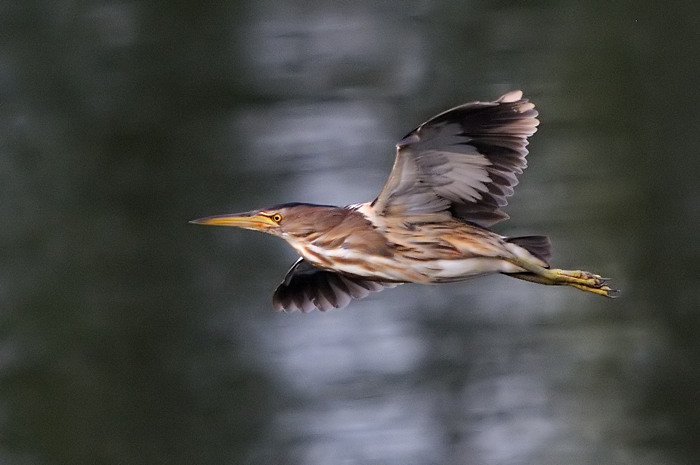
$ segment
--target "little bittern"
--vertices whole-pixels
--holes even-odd
[[[441,283],[458,281],[480,275],[498,273],[541,284],[570,286],[607,297],[615,297],[618,292],[607,286],[607,279],[586,271],[549,268],[550,242],[546,236],[504,237],[486,228],[509,217],[501,210],[526,166],[528,137],[534,134],[539,123],[534,105],[522,97],[522,91],[513,91],[492,102],[474,102],[461,105],[431,118],[398,142],[394,167],[378,197],[371,202],[341,207],[300,203],[290,203],[238,214],[214,216],[191,221],[198,224],[232,226],[265,232],[285,239],[301,257],[291,268],[273,295],[273,306],[280,311],[344,308],[353,298],[360,299],[375,291],[402,283]]]

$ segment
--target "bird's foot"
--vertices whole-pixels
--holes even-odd
[[[512,273],[511,276],[529,281],[547,285],[566,285],[574,287],[578,289],[611,298],[618,297],[620,293],[618,290],[611,288],[607,285],[609,279],[590,272],[579,270],[573,270],[551,269],[542,267],[527,260],[517,257],[510,257],[509,261],[527,271],[523,273]]]
[[[547,269],[545,276],[551,279],[557,284],[562,284],[571,286],[579,289],[585,291],[608,297],[619,297],[619,291],[611,288],[607,285],[609,278],[604,278],[599,275],[590,272],[578,270]]]

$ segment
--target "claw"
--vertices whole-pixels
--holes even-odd
[[[617,289],[613,289],[609,288],[608,289],[604,289],[607,291],[606,296],[610,298],[616,298],[620,296],[621,295],[621,291]]]

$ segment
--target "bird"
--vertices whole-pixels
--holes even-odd
[[[240,213],[211,216],[190,221],[196,224],[238,227],[263,232],[284,239],[300,255],[273,294],[273,307],[279,311],[323,311],[345,307],[354,299],[362,299],[371,293],[406,283],[432,284],[460,281],[479,276],[498,273],[539,284],[568,286],[606,297],[618,297],[619,291],[608,286],[609,279],[587,271],[550,268],[551,244],[548,237],[538,235],[506,237],[489,230],[492,225],[510,217],[502,210],[526,166],[528,138],[535,133],[539,124],[536,107],[516,89],[492,101],[476,101],[460,105],[434,116],[409,133],[397,143],[395,161],[386,183],[374,201],[344,206],[287,203]]]

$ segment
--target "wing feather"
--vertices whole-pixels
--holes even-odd
[[[273,307],[279,311],[300,311],[304,313],[317,309],[321,311],[325,311],[335,308],[342,308],[348,305],[352,299],[361,299],[368,296],[372,292],[378,292],[385,288],[396,287],[397,283],[387,283],[372,281],[361,278],[344,275],[320,269],[301,258],[289,270],[284,280],[278,287],[273,296]]]
[[[517,176],[526,168],[527,138],[535,132],[539,122],[534,105],[522,97],[522,91],[513,91],[492,102],[472,102],[454,108],[434,117],[411,132],[397,144],[397,154],[393,169],[383,189],[372,205],[379,216],[405,216],[449,212],[456,217],[485,227],[508,217],[500,208],[506,205],[518,182]]]

